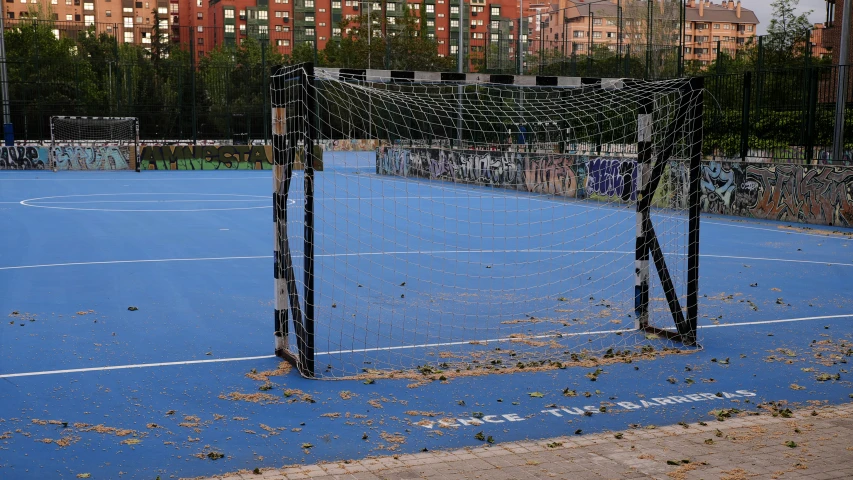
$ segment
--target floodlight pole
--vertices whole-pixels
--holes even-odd
[[[3,15],[0,15],[0,90],[2,90],[3,126],[3,135],[6,146],[14,146],[14,132],[10,117],[10,101],[8,89],[8,80],[6,56],[5,45],[5,28]]]
[[[839,59],[838,66],[836,100],[836,118],[832,162],[841,162],[844,154],[844,140],[845,104],[847,93],[847,87],[849,63],[849,45],[850,37],[851,5],[853,5],[853,0],[844,1]]]

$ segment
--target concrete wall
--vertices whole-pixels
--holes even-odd
[[[636,160],[631,158],[605,158],[581,155],[543,154],[491,151],[456,151],[431,148],[382,148],[377,156],[377,174],[408,176],[475,184],[576,198],[601,197],[612,200],[634,200],[636,196]],[[706,161],[702,166],[702,188],[701,203],[703,212],[762,219],[846,227],[853,227],[853,167],[844,166],[768,164]],[[667,166],[663,187],[674,191],[667,201],[671,207],[684,208],[687,196],[688,176],[683,162],[674,162]]]

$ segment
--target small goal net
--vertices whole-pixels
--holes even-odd
[[[548,369],[600,358],[622,360],[696,348],[698,309],[699,187],[702,132],[702,79],[651,82],[616,79],[589,79],[323,69],[304,64],[277,68],[271,81],[274,160],[276,352],[292,360],[306,377],[339,378],[360,375],[425,375],[437,377],[512,369]],[[319,152],[319,146],[369,141],[378,147],[371,152]]]
[[[51,151],[53,170],[119,170],[136,168],[137,163],[135,158],[139,140],[139,123],[136,117],[90,117],[52,116],[51,121]]]

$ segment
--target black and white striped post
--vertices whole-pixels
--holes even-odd
[[[649,247],[647,239],[649,233],[647,227],[650,222],[650,202],[642,202],[643,196],[652,193],[647,191],[651,170],[653,131],[653,98],[645,97],[640,100],[637,117],[637,142],[638,148],[637,171],[637,201],[636,224],[635,265],[635,329],[642,329],[648,327],[649,281]]]
[[[308,377],[314,377],[313,317],[313,170],[306,167],[305,244],[305,304],[304,315],[296,281],[287,228],[288,219],[287,210],[288,196],[297,158],[297,149],[304,149],[304,163],[313,165],[313,151],[308,118],[313,112],[309,82],[314,73],[310,63],[291,66],[274,68],[271,80],[273,164],[274,275],[275,283],[275,354],[295,365],[302,375]],[[296,336],[296,353],[290,350],[288,315],[292,318],[294,332]]]

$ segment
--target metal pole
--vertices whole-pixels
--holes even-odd
[[[524,55],[522,47],[522,40],[523,8],[523,0],[519,0],[519,16],[517,38],[518,36],[518,49],[517,53],[518,65],[518,74],[521,75],[525,72],[523,72]]]
[[[460,74],[464,72],[463,40],[464,0],[459,0],[459,27],[458,34],[457,57],[457,70]],[[457,88],[457,136],[458,148],[462,149],[462,140],[463,108],[462,102],[463,92],[462,82],[461,81]]]
[[[463,36],[464,32],[463,28],[464,14],[464,0],[459,0],[459,24],[457,54],[457,65],[458,73],[464,73],[463,61],[464,63],[463,48],[463,42],[464,44]]]
[[[4,142],[8,146],[14,146],[14,132],[10,117],[10,101],[8,89],[8,81],[5,46],[5,29],[3,15],[0,15],[0,90],[2,90],[3,127]]]
[[[838,69],[836,99],[836,120],[834,136],[834,144],[832,162],[842,162],[844,151],[844,133],[845,105],[847,89],[847,82],[849,63],[849,46],[851,14],[851,5],[853,5],[853,0],[846,0],[843,6],[843,14],[840,47],[840,54],[837,67]]]

